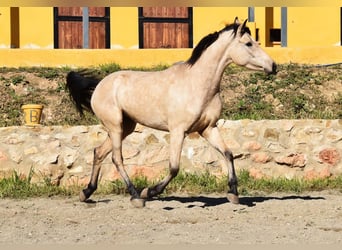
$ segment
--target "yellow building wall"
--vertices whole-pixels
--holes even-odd
[[[336,7],[294,7],[292,8],[288,8],[288,47],[318,46],[325,46],[340,45],[340,34],[341,30],[340,23],[340,8]]]
[[[339,45],[340,41],[340,8],[336,7],[288,7],[288,47],[315,46],[328,46]],[[53,7],[19,7],[19,48],[53,48],[54,37],[53,11]],[[193,7],[193,42],[194,46],[198,43],[201,38],[208,34],[221,29],[225,24],[233,22],[236,15],[242,21],[248,17],[248,7]],[[125,49],[138,48],[139,41],[138,26],[138,7],[111,7],[110,12],[111,16],[110,25],[111,49]],[[269,28],[281,28],[281,7],[269,8],[267,12],[265,7],[255,7],[255,23],[248,24],[255,35],[255,29],[259,29],[259,41],[262,46],[279,47],[281,44],[273,44],[268,42],[268,37],[267,33]],[[0,7],[0,48],[11,48],[11,14],[10,7]],[[268,17],[270,9],[272,18]],[[12,43],[13,41],[13,30],[12,32]]]
[[[54,40],[53,7],[19,7],[19,39],[20,49],[9,49],[15,37],[11,31],[11,7],[0,7],[0,66],[16,67],[23,66],[62,66],[68,65],[73,67],[94,65],[115,62],[125,66],[149,66],[159,64],[171,64],[176,61],[186,60],[191,53],[192,49],[154,49],[136,50],[131,48],[138,48],[139,39],[138,28],[138,7],[111,7],[111,50],[52,50]],[[288,11],[288,48],[280,48],[280,44],[274,44],[266,50],[278,63],[287,63],[291,62],[320,64],[325,63],[337,63],[342,61],[342,46],[335,46],[340,44],[340,7],[290,7]],[[248,7],[193,7],[193,42],[195,47],[201,38],[208,34],[221,29],[228,23],[232,23],[237,15],[242,22],[248,15]],[[266,43],[266,29],[270,22],[270,17],[266,18],[265,13],[271,13],[272,19],[270,28],[281,28],[281,22],[280,7],[275,7],[267,10],[263,7],[255,7],[255,23],[249,23],[250,28],[259,28],[259,42],[264,47]],[[42,48],[39,50],[33,50],[27,48]]]
[[[0,7],[0,48],[10,48],[11,46],[11,35],[10,16],[10,8],[6,7]]]
[[[53,26],[54,28],[53,19],[53,8],[49,7],[21,7],[19,11],[20,15],[20,48],[53,48],[53,44],[54,40],[53,35]]]
[[[226,24],[233,23],[237,16],[242,23],[248,16],[248,8],[244,7],[233,7],[235,8],[229,7],[193,7],[193,42],[194,46],[205,36],[213,32],[221,30]]]
[[[110,7],[110,25],[111,35],[110,33],[111,41],[111,48],[115,49],[130,48],[139,48],[138,20],[138,7]]]

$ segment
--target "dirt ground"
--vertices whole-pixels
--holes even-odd
[[[240,197],[240,205],[230,204],[223,195],[210,195],[190,196],[182,194],[176,194],[146,202],[146,207],[140,209],[132,207],[128,196],[93,196],[92,202],[86,203],[79,202],[77,197],[67,198],[63,197],[43,198],[35,198],[22,200],[0,199],[0,244],[73,244],[77,245],[86,244],[125,244],[226,244],[230,243],[247,244],[281,244],[298,243],[302,244],[331,243],[342,243],[342,192],[325,191],[297,195],[291,194],[272,194]]]

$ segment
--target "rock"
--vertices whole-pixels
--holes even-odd
[[[225,120],[223,119],[219,119],[216,124],[217,127],[220,128],[224,126]]]
[[[141,150],[140,153],[136,159],[136,164],[141,165],[147,164],[151,164],[167,160],[169,159],[169,148],[165,146],[161,145],[155,145],[152,147],[145,147],[144,150]],[[131,164],[135,163],[133,162],[135,161],[131,159]]]
[[[79,147],[80,145],[79,136],[75,135],[73,135],[71,139],[71,145],[74,147]]]
[[[258,163],[266,163],[271,161],[273,157],[268,154],[264,152],[258,152],[251,155],[251,157],[252,161]]]
[[[240,143],[234,139],[226,139],[224,140],[229,149],[234,150],[235,150],[241,147]]]
[[[334,143],[336,143],[340,141],[342,141],[342,129],[336,130],[338,129],[332,129],[328,130],[326,134],[326,138],[330,140]]]
[[[208,164],[212,164],[217,161],[220,157],[220,156],[217,150],[210,146],[207,146],[200,151],[200,150],[196,151],[199,152],[195,155],[198,156],[195,158],[199,158],[200,156],[200,161],[203,163]]]
[[[9,160],[8,159],[8,157],[6,153],[0,149],[0,162],[3,161]]]
[[[256,132],[252,130],[249,130],[245,129],[242,131],[242,135],[246,137],[255,137],[256,136]]]
[[[282,156],[275,158],[276,163],[289,166],[290,167],[297,167],[301,168],[305,167],[307,160],[305,155],[300,153],[292,153],[284,157]]]
[[[26,148],[24,151],[24,155],[37,154],[39,151],[37,147],[35,146],[31,146],[33,147]]]
[[[236,170],[249,169],[253,178],[272,177],[299,178],[324,178],[342,174],[342,163],[341,158],[342,148],[342,120],[303,120],[263,120],[259,121],[247,120],[220,120],[218,124],[221,135],[228,147],[233,152]],[[42,174],[47,175],[54,183],[64,185],[88,182],[93,163],[93,150],[103,142],[107,135],[102,125],[91,126],[41,126],[34,128],[16,126],[0,128],[0,174],[14,170],[20,173],[28,174],[32,166],[37,174],[34,180],[38,182],[38,177],[42,179]],[[136,175],[146,172],[148,177],[161,176],[168,167],[170,142],[169,133],[155,130],[138,125],[135,132],[128,136],[123,143],[123,158],[128,172],[132,175]],[[226,160],[197,133],[191,133],[185,138],[181,158],[180,168],[193,174],[208,171],[217,176],[227,175]],[[109,154],[103,161],[100,175],[102,180],[112,180],[118,174]]]
[[[154,134],[150,134],[145,138],[145,142],[147,145],[151,144],[155,144],[159,142],[159,140]]]
[[[327,178],[331,176],[332,175],[329,168],[327,167],[326,167],[322,169],[311,169],[305,172],[304,177],[304,178],[308,180],[321,179]]]
[[[46,148],[52,150],[57,148],[61,146],[61,144],[59,140],[55,140],[50,142],[46,145]]]
[[[264,138],[270,140],[274,141],[278,141],[279,140],[280,132],[279,133],[278,129],[272,128],[266,128],[264,132]]]
[[[135,128],[134,132],[141,133],[145,130],[146,127],[138,123],[137,124]]]
[[[265,177],[265,176],[260,169],[256,168],[250,168],[249,170],[249,174],[252,178],[257,179],[261,179]]]
[[[25,135],[23,134],[18,134],[14,133],[16,134],[11,134],[6,138],[4,142],[7,144],[9,144],[16,145],[24,142],[25,140]]]
[[[78,174],[83,172],[84,170],[82,166],[79,166],[72,168],[67,172],[70,174]]]
[[[256,151],[260,150],[262,146],[259,142],[255,141],[247,141],[249,142],[245,142],[242,147],[245,149],[247,149],[249,151]]]
[[[134,147],[130,146],[125,146],[124,144],[122,151],[123,151],[122,154],[124,159],[131,159],[137,156],[140,152],[140,150]]]
[[[307,134],[319,134],[322,130],[321,128],[315,127],[308,127],[304,129],[304,132]]]
[[[293,128],[295,126],[293,121],[291,120],[285,120],[283,124],[282,125],[283,130],[287,132],[290,132]]]
[[[195,140],[200,138],[201,137],[199,133],[195,132],[188,134],[187,138],[191,140]]]
[[[65,167],[70,168],[72,168],[71,167],[77,158],[78,154],[77,155],[77,150],[67,147],[66,146],[62,153],[61,158],[62,161],[65,166]]]
[[[23,156],[22,152],[14,149],[10,149],[9,153],[11,160],[18,164],[23,160]]]
[[[51,164],[57,164],[58,160],[59,154],[58,152],[50,151],[45,151],[40,154],[35,154],[30,157],[31,160],[36,164],[42,165]]]
[[[339,162],[341,157],[340,156],[339,152],[334,148],[326,148],[319,152],[319,158],[323,163],[327,163],[334,166],[335,165]]]
[[[185,150],[183,150],[187,152],[185,154],[188,159],[192,159],[195,153],[195,151],[193,147],[189,147]]]
[[[149,166],[135,166],[131,168],[130,174],[131,178],[144,176],[145,177],[149,180],[155,180],[161,176],[161,172],[166,170],[165,169],[163,166],[158,166],[154,165],[153,167]]]

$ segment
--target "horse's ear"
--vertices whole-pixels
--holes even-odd
[[[237,34],[238,29],[240,25],[240,23],[238,17],[236,17],[234,21],[234,33]]]
[[[244,32],[246,26],[247,20],[247,18],[243,23],[239,25],[237,30],[236,33],[238,36],[241,36]]]
[[[246,26],[246,24],[248,20],[249,19],[245,19],[245,20],[242,26],[242,31]]]

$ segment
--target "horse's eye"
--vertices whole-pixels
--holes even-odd
[[[251,47],[252,45],[252,43],[251,42],[247,42],[246,45],[247,47]]]

